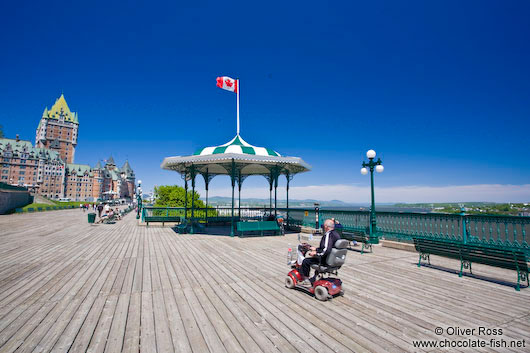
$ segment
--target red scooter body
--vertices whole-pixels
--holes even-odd
[[[313,284],[313,286],[305,286],[300,284],[303,280],[303,278],[300,265],[296,262],[293,264],[291,260],[291,266],[292,270],[288,273],[285,283],[286,287],[302,290],[315,296],[319,300],[325,301],[339,295],[343,295],[342,286],[342,282],[339,278],[325,277],[319,277]]]

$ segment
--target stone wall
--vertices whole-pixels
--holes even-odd
[[[0,189],[0,214],[4,214],[11,210],[16,208],[23,207],[32,202],[32,197],[29,192],[30,191],[24,190],[10,190]]]

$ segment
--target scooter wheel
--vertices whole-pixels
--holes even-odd
[[[287,276],[285,280],[285,286],[290,289],[292,289],[296,286],[295,285],[294,281],[291,276]]]
[[[323,286],[316,286],[314,292],[316,298],[321,301],[327,301],[329,296],[328,295],[328,289]]]

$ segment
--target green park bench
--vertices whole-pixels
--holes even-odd
[[[185,234],[189,233],[191,225],[191,220],[185,219],[178,225],[174,227],[176,228],[176,229],[179,234]],[[197,218],[197,220],[193,221],[193,227],[194,233],[206,233],[206,228],[204,224],[199,223]]]
[[[144,220],[148,228],[150,222],[151,223],[156,223],[154,222],[162,223],[162,226],[164,226],[165,222],[180,222],[181,218],[180,216],[144,216]]]
[[[116,222],[115,223],[115,218],[116,218],[114,214],[113,216],[107,217],[101,222],[104,224],[115,224]]]
[[[105,218],[102,223],[107,224],[115,224],[117,219],[117,215],[116,213],[114,214],[110,217]]]
[[[430,265],[430,255],[436,255],[450,258],[460,260],[461,265],[459,275],[461,277],[464,269],[469,269],[472,275],[472,263],[478,263],[517,271],[517,281],[516,290],[520,291],[520,282],[526,280],[528,287],[529,283],[528,255],[524,250],[506,246],[501,246],[492,244],[470,243],[464,243],[459,240],[437,238],[426,236],[415,236],[413,238],[416,250],[419,252],[418,268],[421,266],[421,260],[427,260]]]
[[[303,225],[303,221],[301,220],[296,219],[292,219],[290,218],[288,223],[288,227],[290,230],[299,231]]]
[[[35,212],[35,209],[33,208],[27,208],[27,212]]]
[[[232,222],[232,217],[228,216],[211,216],[213,217],[208,217],[207,222],[208,220],[208,224],[228,224]],[[239,217],[234,217],[234,222],[235,222],[239,221]]]
[[[37,210],[38,211],[43,211],[43,208],[42,207],[38,207]]]
[[[281,230],[276,221],[251,221],[249,222],[237,222],[237,230],[243,237],[245,232],[260,232],[262,237],[265,231],[273,231],[276,235]]]
[[[21,208],[16,208],[15,211],[17,213],[22,213],[25,211]]]
[[[363,231],[356,229],[344,227],[342,231],[341,236],[342,239],[345,239],[351,242],[356,241],[354,242],[362,243],[361,254],[364,254],[364,249],[368,249],[373,252],[372,244],[378,244],[378,239],[376,238],[372,239],[366,231]]]
[[[176,229],[179,234],[185,234],[187,233],[187,229],[189,225],[189,224],[188,220],[184,219],[180,224],[176,226]]]

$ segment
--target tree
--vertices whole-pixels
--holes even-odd
[[[185,197],[186,193],[184,188],[176,185],[168,185],[162,186],[155,187],[155,192],[156,196],[155,205],[157,207],[185,207]],[[199,199],[200,196],[198,192],[193,193],[190,191],[188,191],[187,207],[191,209],[192,203],[192,194],[193,194],[194,204],[194,208],[205,208],[205,205],[203,201]]]

